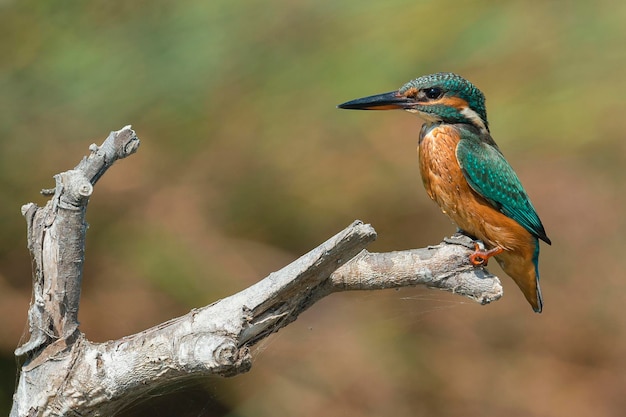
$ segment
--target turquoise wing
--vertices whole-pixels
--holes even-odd
[[[493,206],[507,216],[515,220],[534,236],[550,244],[550,240],[547,236],[543,226],[518,177],[490,137],[485,140],[473,132],[461,131],[461,138],[456,150],[456,157],[464,175],[472,189],[489,201]]]

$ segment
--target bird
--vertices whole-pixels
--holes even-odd
[[[469,259],[474,266],[486,266],[489,258],[494,257],[506,274],[513,279],[535,312],[542,313],[543,300],[539,282],[539,240],[552,245],[543,225],[517,175],[491,136],[483,93],[469,81],[455,73],[441,72],[413,79],[397,90],[352,100],[336,106],[342,109],[369,110],[385,110],[400,109],[420,116],[424,122],[419,133],[418,150],[420,173],[428,195],[457,226],[460,232],[473,238],[475,247]]]

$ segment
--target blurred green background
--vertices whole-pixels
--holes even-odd
[[[245,288],[325,240],[357,218],[374,225],[380,236],[370,251],[398,250],[435,244],[456,230],[421,188],[415,152],[420,120],[402,112],[353,112],[336,110],[338,102],[391,90],[420,75],[441,71],[457,72],[473,81],[486,95],[492,134],[526,186],[554,244],[542,249],[541,268],[545,307],[543,315],[534,315],[513,282],[502,274],[506,297],[491,306],[480,306],[450,294],[422,289],[334,295],[316,305],[293,324],[254,348],[255,360],[251,373],[230,379],[212,379],[158,393],[126,411],[126,416],[538,416],[619,416],[626,410],[626,315],[623,310],[626,279],[624,204],[625,123],[626,3],[618,1],[285,1],[60,1],[0,1],[0,333],[0,414],[8,414],[16,376],[13,352],[24,332],[31,287],[31,270],[20,206],[30,201],[45,203],[38,190],[53,186],[52,175],[74,167],[92,142],[100,143],[110,131],[131,123],[142,141],[138,154],[116,164],[98,184],[89,208],[85,275],[80,314],[82,329],[91,340],[102,341],[130,334]]]

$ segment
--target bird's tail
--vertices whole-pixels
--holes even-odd
[[[539,251],[539,242],[535,238],[535,244],[533,250],[521,251],[508,251],[506,250],[496,257],[496,259],[505,272],[514,280],[536,313],[541,313],[543,306],[543,301],[539,281],[538,263]]]

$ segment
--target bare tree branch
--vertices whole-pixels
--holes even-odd
[[[364,250],[348,263],[331,274],[328,286],[332,287],[332,292],[347,290],[371,290],[424,285],[431,288],[437,288],[461,295],[483,304],[498,300],[502,295],[502,289],[497,278],[481,268],[475,268],[469,261],[469,256],[473,251],[474,241],[464,235],[458,234],[450,238],[446,238],[441,244],[427,248],[385,253],[370,253]]]
[[[88,201],[93,191],[93,185],[115,161],[134,153],[139,145],[139,141],[131,127],[127,126],[122,129],[111,133],[100,148],[93,143],[90,147],[91,154],[83,159],[75,169],[55,175],[56,186],[52,199],[43,207],[37,207],[33,202],[22,207],[22,213],[27,221],[28,245],[33,261],[33,299],[28,313],[30,339],[14,351],[18,356],[34,352],[51,343],[64,341],[78,331],[78,311],[83,269],[86,226],[85,217]]]
[[[146,392],[180,380],[206,375],[232,376],[250,369],[251,359],[249,347],[295,320],[301,313],[320,299],[332,293],[350,290],[370,290],[420,285],[447,290],[486,304],[501,297],[502,291],[498,278],[469,263],[474,244],[468,237],[457,235],[434,247],[387,253],[369,253],[363,249],[377,237],[371,226],[358,221],[290,264],[241,292],[134,335],[104,343],[91,343],[78,329],[77,315],[84,254],[86,207],[95,183],[114,162],[133,153],[140,142],[129,126],[110,134],[101,147],[91,146],[91,155],[81,161],[75,169],[55,176],[57,184],[50,201],[42,209],[31,203],[22,208],[28,224],[29,248],[33,258],[33,300],[29,309],[30,339],[16,350],[16,355],[25,357],[10,416],[111,416]]]

